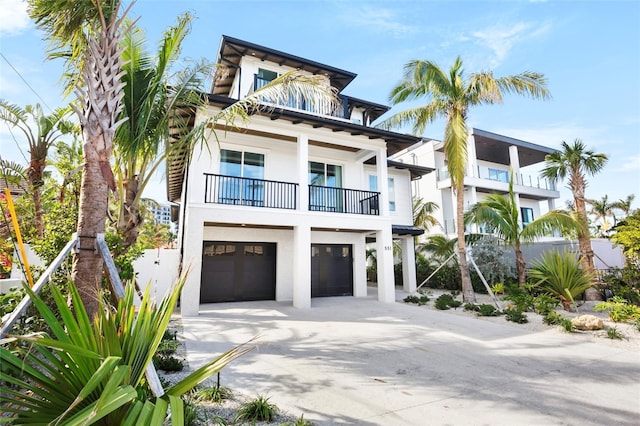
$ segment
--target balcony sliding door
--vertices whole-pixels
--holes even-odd
[[[222,204],[251,205],[249,206],[262,206],[264,202],[264,155],[256,153],[227,150],[222,149],[221,154],[220,172],[223,176],[218,195],[218,202]]]
[[[309,162],[309,183],[310,187],[309,208],[311,210],[321,211],[342,212],[343,208],[342,191],[338,188],[342,188],[342,167],[338,165],[334,165],[316,162]]]

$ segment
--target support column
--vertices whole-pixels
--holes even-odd
[[[407,292],[412,293],[416,291],[417,284],[414,240],[412,236],[406,236],[402,238],[402,260],[403,282],[403,290]]]
[[[294,248],[293,263],[293,306],[296,308],[307,309],[311,307],[311,231],[309,225],[300,225],[294,227],[294,233],[293,244]]]
[[[366,240],[364,234],[361,239],[353,246],[354,268],[353,267],[354,279],[354,297],[366,297],[367,295],[366,257]]]
[[[299,134],[297,142],[297,165],[298,179],[297,179],[299,191],[298,202],[297,209],[301,211],[307,211],[309,203],[308,174],[309,176],[308,165],[308,136],[305,134]]]
[[[378,189],[380,192],[379,206],[380,210],[380,216],[385,217],[389,215],[388,176],[386,148],[379,148],[376,154],[376,164],[378,180]]]
[[[391,226],[389,226],[376,232],[377,270],[378,301],[386,303],[391,303],[395,302],[395,287],[393,261],[393,248]]]

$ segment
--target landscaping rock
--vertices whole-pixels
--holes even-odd
[[[600,330],[604,328],[604,325],[602,319],[597,317],[593,315],[582,315],[577,317],[576,317],[571,320],[574,328],[578,330]]]

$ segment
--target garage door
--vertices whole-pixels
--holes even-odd
[[[352,245],[328,244],[312,244],[311,275],[311,283],[312,297],[344,296],[353,295],[353,270],[352,249]]]
[[[276,243],[248,242],[234,242],[204,241],[203,246],[203,254],[200,299],[200,303],[261,300],[275,300],[276,278]]]

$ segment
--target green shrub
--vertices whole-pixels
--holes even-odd
[[[607,329],[607,337],[610,339],[621,340],[625,337],[624,336],[621,332],[618,331],[616,327],[612,327]]]
[[[602,277],[602,283],[599,287],[606,301],[613,296],[617,296],[622,298],[635,305],[640,305],[640,269],[636,266],[629,265],[621,269],[617,268],[610,271]]]
[[[269,398],[261,395],[258,395],[255,399],[241,405],[236,414],[235,421],[246,421],[250,422],[265,421],[270,422],[274,420],[279,411],[277,407],[269,402]]]
[[[420,306],[425,304],[430,300],[428,296],[427,296],[423,294],[419,295],[409,295],[402,300],[406,303],[411,303],[416,304]]]
[[[196,389],[192,394],[192,398],[197,401],[207,401],[217,403],[221,402],[232,397],[232,393],[231,390],[223,386],[214,385],[210,387]]]
[[[157,370],[161,370],[167,372],[173,372],[182,371],[184,368],[184,363],[179,359],[170,355],[169,356],[158,354],[153,356],[153,364]]]
[[[490,304],[482,304],[478,306],[478,315],[481,316],[499,316],[501,313],[496,307]]]
[[[464,310],[467,311],[473,311],[477,312],[479,310],[478,305],[477,305],[473,303],[466,303],[464,306]]]
[[[167,356],[175,353],[177,350],[179,346],[179,342],[176,340],[162,340],[160,343],[156,352],[158,354]]]
[[[526,315],[521,311],[517,309],[511,309],[509,308],[504,310],[504,312],[506,320],[520,324],[527,323],[528,319]]]
[[[540,294],[540,295],[533,297],[533,311],[541,315],[545,315],[550,312],[555,311],[555,309],[559,303],[559,300],[554,296],[549,295],[545,294]]]
[[[445,294],[447,293],[440,295],[435,301],[435,302],[434,306],[439,310],[447,310],[451,308],[456,302],[451,294]]]
[[[543,322],[548,325],[560,325],[561,321],[563,317],[554,311],[550,312],[549,312],[543,316]]]
[[[610,320],[616,322],[634,322],[640,320],[640,307],[627,302],[629,301],[617,296],[615,296],[605,302],[599,303],[594,307],[594,311],[608,311]]]
[[[591,276],[584,273],[581,268],[578,260],[574,254],[567,252],[550,251],[543,254],[541,259],[536,261],[529,272],[530,277],[534,280],[536,284],[548,292],[558,296],[565,310],[570,310],[571,303],[574,303],[574,299],[580,295],[591,286]]]

